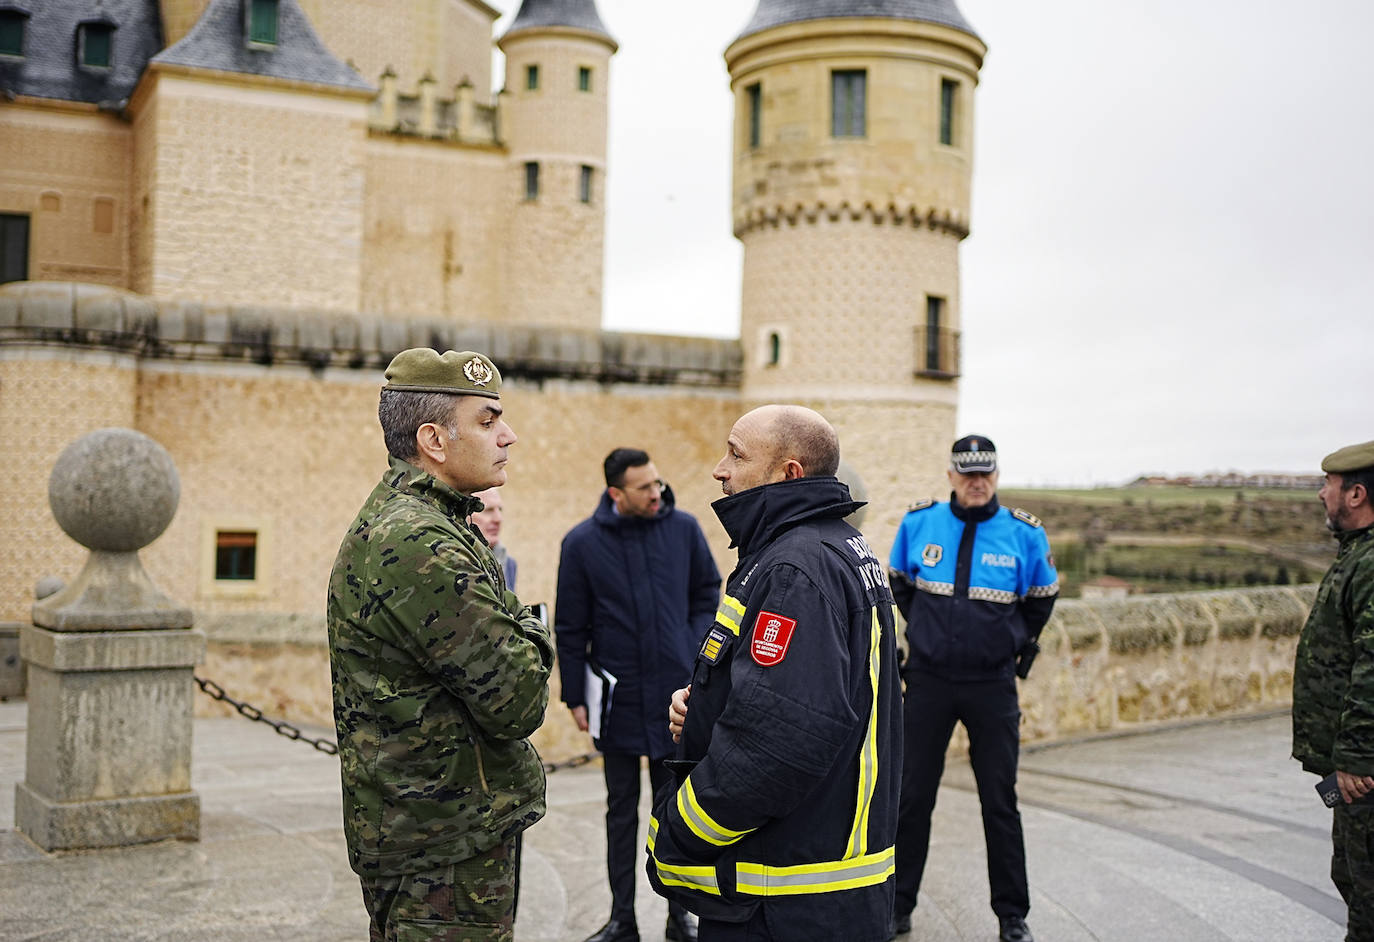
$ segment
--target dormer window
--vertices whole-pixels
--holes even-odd
[[[275,46],[278,41],[278,26],[279,0],[245,0],[245,32],[250,46],[261,47]]]
[[[22,57],[24,53],[24,40],[26,24],[29,15],[22,11],[14,9],[0,9],[0,56]]]
[[[112,23],[95,21],[83,23],[78,26],[77,51],[79,64],[84,68],[107,69],[111,67],[113,39],[115,28]]]

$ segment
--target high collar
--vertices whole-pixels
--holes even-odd
[[[460,493],[431,474],[401,459],[390,457],[386,481],[395,490],[412,495],[435,505],[448,516],[456,520],[465,521],[470,515],[483,509],[483,502],[478,498]]]
[[[1341,551],[1364,538],[1374,534],[1374,524],[1361,528],[1350,530],[1334,531],[1333,535],[1337,540]]]
[[[598,525],[615,528],[622,528],[648,525],[659,521],[670,515],[675,510],[675,497],[670,487],[664,483],[661,494],[661,505],[655,516],[650,518],[621,514],[617,511],[608,490],[604,491],[593,516]]]
[[[758,486],[715,501],[711,506],[731,540],[731,548],[738,547],[741,558],[747,556],[772,541],[782,531],[811,519],[843,518],[867,503],[853,500],[847,486],[833,476],[795,479]]]
[[[995,493],[987,503],[979,507],[971,508],[965,507],[959,503],[955,494],[951,492],[949,504],[952,513],[959,519],[967,523],[980,523],[992,518],[1000,508],[1000,504]]]

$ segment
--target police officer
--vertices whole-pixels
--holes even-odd
[[[1374,441],[1343,448],[1327,456],[1321,464],[1326,480],[1318,494],[1339,547],[1336,559],[1325,575],[1298,642],[1293,685],[1293,755],[1307,771],[1323,776],[1334,775],[1340,792],[1333,809],[1333,854],[1330,875],[1348,906],[1348,942],[1374,941],[1374,796],[1374,633],[1374,445]]]
[[[448,938],[508,942],[513,936],[521,833],[545,812],[545,778],[540,760],[527,738],[543,721],[555,648],[546,626],[507,589],[503,572],[479,530],[465,521],[483,506],[472,494],[504,483],[508,448],[517,441],[499,403],[500,375],[490,360],[478,353],[416,349],[398,353],[388,368],[378,410],[390,464],[345,534],[330,577],[327,618],[343,795],[344,830],[351,866],[360,877],[373,942],[414,938]]]
[[[715,619],[697,653],[685,726],[679,726],[687,690],[674,693],[681,741],[676,781],[657,795],[650,826],[648,872],[656,891],[698,913],[700,941],[777,940],[784,942],[884,942],[891,935],[893,851],[900,772],[900,700],[893,604],[882,563],[844,518],[860,505],[834,476],[839,460],[838,438],[825,418],[803,407],[771,405],[749,412],[736,423],[714,474],[726,496],[712,506],[740,555]]]
[[[994,444],[983,435],[970,435],[953,443],[948,478],[953,490],[949,502],[920,501],[903,517],[890,556],[895,591],[907,614],[908,657],[902,673],[906,682],[904,765],[897,850],[896,930],[908,932],[927,858],[931,817],[954,724],[961,721],[968,732],[970,757],[980,799],[987,851],[991,901],[1002,942],[1032,942],[1025,920],[1029,905],[1023,836],[1015,791],[1019,746],[1019,708],[1015,676],[1025,676],[1058,592],[1058,579],[1041,521],[1025,511],[1000,507],[997,497],[998,465]]]

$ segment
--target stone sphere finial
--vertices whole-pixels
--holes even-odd
[[[137,552],[161,535],[173,519],[179,501],[180,479],[169,453],[151,437],[127,428],[103,428],[82,436],[66,448],[57,460],[49,480],[49,503],[56,521],[71,538],[91,550],[111,552]]]

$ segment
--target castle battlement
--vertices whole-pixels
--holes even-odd
[[[500,147],[498,107],[477,102],[474,85],[465,79],[453,88],[451,98],[440,98],[437,94],[437,81],[428,73],[419,80],[414,95],[399,92],[396,74],[389,69],[380,76],[378,94],[369,108],[368,127],[371,132],[444,141],[456,144]]]
[[[735,220],[734,233],[738,238],[756,229],[767,227],[777,228],[785,224],[815,223],[823,218],[831,222],[848,221],[867,221],[876,225],[907,226],[941,232],[962,240],[970,234],[968,220],[957,210],[930,207],[924,213],[915,205],[898,206],[894,202],[881,207],[869,201],[859,205],[846,201],[832,206],[822,201],[810,204],[779,205],[772,207],[752,206]]]

